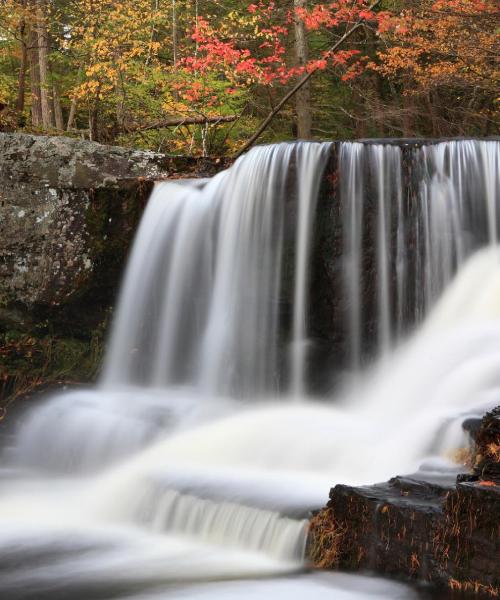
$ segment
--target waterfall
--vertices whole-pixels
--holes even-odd
[[[259,551],[281,560],[296,563],[303,560],[307,535],[307,520],[298,520],[280,516],[278,512],[245,506],[232,502],[205,499],[171,490],[159,490],[154,486],[144,486],[142,494],[137,503],[133,516],[138,522],[157,531],[177,533],[219,545],[244,548],[255,552]]]
[[[360,367],[361,351],[360,343],[362,338],[361,327],[361,313],[362,309],[361,296],[362,226],[364,198],[363,175],[363,166],[362,157],[364,153],[364,145],[359,143],[343,143],[340,148],[339,157],[340,189],[340,199],[345,207],[344,211],[345,219],[343,226],[344,248],[343,261],[346,295],[349,308],[349,320],[347,335],[350,341],[350,363],[354,371],[358,371]]]
[[[361,363],[362,334],[361,330],[363,231],[364,227],[363,216],[366,205],[375,200],[376,223],[375,230],[370,237],[376,240],[376,256],[378,328],[377,332],[379,355],[388,354],[393,336],[391,318],[393,308],[392,304],[390,278],[391,236],[391,217],[394,210],[402,211],[402,157],[400,148],[378,144],[370,145],[343,143],[340,149],[339,170],[341,174],[340,199],[345,207],[344,243],[344,270],[346,278],[346,295],[350,308],[349,321],[350,325],[349,338],[351,342],[351,366],[356,370]],[[400,231],[398,237],[396,262],[401,263],[403,259],[404,247]],[[404,272],[401,272],[401,282],[404,282]],[[368,197],[373,189],[373,198]]]
[[[381,142],[302,143],[257,147],[210,180],[157,182],[146,208],[127,265],[101,380],[93,389],[62,393],[24,416],[14,443],[3,456],[13,473],[0,489],[0,563],[11,555],[14,566],[0,582],[0,595],[12,598],[33,586],[64,585],[65,597],[81,597],[98,582],[159,586],[248,576],[285,574],[304,567],[308,516],[325,503],[332,483],[367,484],[418,469],[423,462],[435,478],[451,467],[445,455],[464,444],[461,420],[498,402],[500,391],[500,257],[498,245],[500,142],[460,140],[435,143]],[[326,312],[335,315],[335,348],[328,370],[349,370],[358,383],[313,399],[309,380],[317,303],[315,286],[329,278],[336,283]],[[322,214],[331,217],[327,250],[334,258],[317,269]],[[98,597],[127,597],[129,590],[118,587]],[[18,559],[16,552],[35,555],[35,564]]]
[[[283,144],[253,150],[201,188],[177,183],[161,183],[156,186],[139,229],[128,268],[115,322],[103,382],[106,387],[128,384],[162,387],[180,383],[192,385],[209,394],[264,395],[277,390],[278,301],[281,283],[284,216],[286,194],[295,195],[298,207],[292,352],[292,388],[296,394],[303,393],[303,364],[307,337],[306,324],[309,243],[315,206],[322,174],[329,154],[330,144]],[[289,179],[292,165],[296,173],[295,181]]]
[[[330,144],[314,145],[299,144],[298,148],[297,163],[298,191],[298,211],[296,245],[296,254],[293,317],[291,375],[292,379],[291,390],[295,398],[299,398],[304,395],[304,371],[306,354],[307,334],[307,301],[309,286],[309,265],[311,240],[316,202],[320,187],[321,179],[331,148]]]
[[[500,201],[499,142],[463,140],[424,145],[400,145],[373,143],[341,143],[339,151],[339,197],[343,208],[344,249],[343,253],[345,298],[348,308],[350,365],[355,372],[367,360],[363,355],[372,344],[370,323],[376,324],[377,355],[384,355],[404,338],[408,330],[423,320],[467,257],[485,244],[497,244],[498,206]],[[364,296],[367,300],[364,306],[377,305],[377,317],[370,319],[362,313]],[[377,291],[367,289],[367,280],[371,271]]]

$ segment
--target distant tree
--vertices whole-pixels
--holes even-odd
[[[455,122],[462,123],[462,130],[457,132],[465,135],[471,120],[479,123],[483,134],[491,133],[495,125],[494,118],[498,108],[498,92],[500,81],[500,60],[498,29],[500,9],[497,0],[422,0],[412,8],[405,9],[385,21],[381,34],[387,42],[387,47],[378,51],[376,63],[371,66],[390,81],[394,83],[402,96],[417,98],[413,105],[425,105],[432,123],[434,135],[447,135]]]

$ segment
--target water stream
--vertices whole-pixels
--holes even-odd
[[[449,456],[467,442],[461,428],[462,420],[500,402],[500,251],[497,245],[499,189],[499,142],[459,141],[407,148],[383,143],[289,144],[255,148],[205,184],[170,182],[157,184],[145,210],[128,263],[101,380],[95,388],[59,394],[26,415],[12,445],[3,452],[0,485],[0,597],[8,599],[207,598],[417,598],[417,592],[399,584],[366,577],[308,573],[304,555],[309,511],[323,506],[334,483],[367,484],[414,471],[437,474],[454,468]],[[333,152],[338,156],[338,198],[343,210],[339,225],[343,245],[338,260],[344,283],[338,299],[346,302],[349,362],[358,385],[343,387],[322,398],[309,398],[306,363],[309,344],[308,327],[311,252],[318,195]],[[376,330],[367,327],[365,291],[372,288]],[[291,298],[292,315],[283,315],[285,295]]]

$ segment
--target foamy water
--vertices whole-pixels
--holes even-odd
[[[352,366],[362,366],[361,275],[362,169],[375,169],[378,287],[379,361],[352,384],[321,400],[306,397],[307,285],[315,200],[331,146],[316,144],[287,145],[256,149],[203,187],[162,183],[154,192],[141,225],[128,268],[102,382],[97,388],[58,395],[25,417],[13,446],[3,454],[6,469],[0,483],[0,596],[12,599],[94,598],[221,597],[352,598],[413,598],[415,593],[400,585],[362,577],[306,574],[305,549],[309,512],[324,505],[335,483],[368,484],[418,470],[440,474],[454,468],[449,456],[468,443],[460,423],[498,403],[500,389],[500,250],[495,246],[497,187],[490,172],[492,148],[466,144],[421,151],[426,168],[421,185],[425,231],[416,270],[426,291],[414,308],[419,315],[433,309],[411,339],[403,340],[403,293],[409,281],[409,256],[406,252],[399,147],[343,145],[341,159],[349,183],[340,190],[350,211],[345,226],[351,241],[345,247],[346,294],[352,299],[349,316]],[[291,343],[284,351],[279,329],[284,231],[290,189],[298,197]],[[468,196],[463,189],[473,170],[486,173],[483,238],[469,244],[471,232],[465,230]],[[389,272],[391,268],[391,218],[397,214],[396,238],[397,273],[395,305],[389,301]],[[461,216],[461,225],[447,229],[446,240],[437,241],[450,202]],[[283,363],[291,365],[285,382],[277,376]],[[464,262],[475,246],[490,245]],[[436,265],[447,257],[443,272]]]

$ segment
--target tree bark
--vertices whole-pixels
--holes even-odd
[[[31,29],[29,36],[29,40],[28,59],[30,71],[31,99],[31,107],[32,123],[33,127],[40,127],[42,123],[41,98],[39,60],[38,53],[38,37],[36,29]]]
[[[46,13],[47,8],[45,0],[37,0],[37,24],[39,65],[40,75],[40,92],[42,121],[44,129],[50,129],[55,127],[55,123],[50,81],[49,68],[49,54],[50,40],[47,26]]]
[[[68,131],[72,130],[75,126],[76,117],[77,113],[78,101],[76,97],[74,96],[71,101],[70,109],[67,122],[66,129]],[[76,81],[78,85],[81,81],[83,72],[83,68],[80,66],[78,70],[77,78]]]
[[[60,96],[56,85],[53,85],[53,99],[54,111],[55,125],[57,130],[61,132],[64,131],[64,119],[61,105]]]
[[[89,141],[100,141],[99,121],[100,97],[100,85],[95,94],[93,102],[91,106],[89,106],[88,119]]]
[[[178,54],[178,45],[177,36],[178,32],[177,27],[177,13],[176,0],[172,0],[172,38],[173,58],[173,62],[174,68],[177,64]]]
[[[26,77],[28,58],[26,23],[24,14],[27,4],[27,0],[21,0],[21,6],[23,13],[20,20],[19,27],[20,49],[20,63],[18,79],[18,88],[16,104],[16,111],[19,115],[24,111],[25,103]]]
[[[117,78],[116,84],[115,88],[117,97],[116,114],[117,125],[120,131],[124,130],[124,126],[126,115],[126,93],[124,83],[124,77],[122,71],[119,71]]]
[[[311,97],[310,82],[308,81],[296,93],[295,103],[297,119],[297,139],[311,139],[312,118],[311,111]],[[295,43],[295,63],[297,67],[304,67],[308,61],[308,47],[307,34],[304,22],[302,18],[295,14],[294,21]],[[294,9],[307,9],[307,0],[294,0]]]
[[[71,102],[69,114],[66,129],[67,131],[71,131],[74,127],[76,118],[77,106],[77,101],[76,97],[73,97]]]

